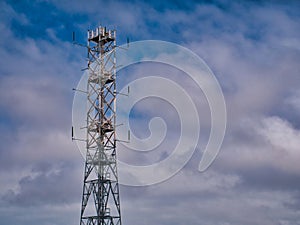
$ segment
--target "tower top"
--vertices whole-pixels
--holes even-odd
[[[100,26],[93,30],[88,30],[88,41],[92,41],[96,43],[99,43],[100,41],[105,42],[105,43],[110,41],[114,41],[116,37],[116,31],[114,30],[106,29],[106,27],[102,27]]]

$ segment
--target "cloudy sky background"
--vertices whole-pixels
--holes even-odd
[[[209,110],[202,93],[191,80],[171,68],[160,66],[153,70],[152,64],[130,68],[120,72],[120,87],[140,76],[153,75],[144,71],[159,72],[183,86],[197,105],[203,130],[197,150],[184,169],[166,182],[147,187],[133,187],[121,186],[122,219],[124,225],[138,224],[143,225],[153,224],[172,225],[190,224],[211,225],[295,225],[300,224],[300,141],[300,3],[296,1],[215,1],[208,2],[154,1],[91,1],[87,4],[80,1],[0,1],[0,8],[0,150],[0,224],[33,224],[46,225],[79,223],[84,161],[70,137],[73,92],[72,88],[76,86],[82,74],[80,70],[85,67],[86,49],[71,45],[72,31],[75,31],[78,42],[85,42],[86,31],[101,24],[118,29],[118,43],[125,44],[127,36],[132,41],[155,39],[174,42],[190,49],[204,59],[216,76],[223,90],[227,106],[228,120],[226,135],[219,155],[210,168],[202,174],[197,169],[207,138],[209,127]],[[170,104],[154,99],[137,104],[133,115],[133,127],[141,137],[147,136],[149,119],[153,116],[162,116],[170,128],[177,128],[176,120],[178,116]],[[152,151],[149,156],[131,152],[119,154],[121,158],[135,164],[151,163],[169,155],[179,134],[170,129],[166,140],[156,154]],[[163,110],[157,113],[157,105]]]

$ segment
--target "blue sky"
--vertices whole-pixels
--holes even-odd
[[[174,42],[190,49],[204,59],[216,76],[223,90],[227,106],[228,120],[226,135],[219,155],[210,168],[202,174],[197,171],[202,149],[207,139],[209,112],[203,95],[191,81],[183,78],[175,71],[160,67],[166,71],[172,71],[173,79],[186,87],[202,116],[203,132],[197,150],[184,169],[166,182],[146,187],[133,187],[121,186],[121,197],[123,224],[148,224],[177,225],[181,224],[218,225],[295,225],[300,224],[300,79],[300,1],[107,1],[91,0],[88,4],[83,1],[34,0],[30,1],[0,1],[0,191],[0,224],[30,224],[35,225],[78,224],[79,220],[83,177],[83,159],[70,137],[73,93],[72,88],[76,86],[82,74],[81,69],[85,67],[86,49],[71,45],[72,32],[75,31],[78,42],[85,43],[86,31],[102,24],[118,30],[118,44],[125,44],[127,36],[132,41],[154,39]],[[148,102],[144,101],[136,105],[134,128],[141,134],[148,134],[147,122],[151,116],[166,116],[166,123],[171,126],[176,115],[171,106],[153,99]],[[137,164],[151,162],[170,152],[151,152],[150,156],[119,153],[121,157]],[[146,64],[144,68],[136,67],[121,73],[133,72],[131,76],[120,78],[120,86],[142,75],[140,71],[150,71],[152,65]],[[161,148],[171,149],[179,133],[170,132]],[[153,105],[160,106],[161,112],[157,112]]]

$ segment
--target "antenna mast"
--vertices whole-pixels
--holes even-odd
[[[107,29],[101,26],[93,30],[88,30],[88,38],[87,45],[88,53],[88,68],[87,99],[87,114],[86,118],[87,122],[86,153],[84,179],[82,201],[80,225],[121,225],[121,217],[116,157],[116,134],[115,130],[116,126],[116,31]]]

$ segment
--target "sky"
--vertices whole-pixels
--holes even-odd
[[[105,1],[93,0],[87,1],[30,0],[16,1],[0,1],[0,185],[0,225],[13,224],[49,225],[68,224],[79,224],[84,160],[75,143],[71,141],[73,91],[82,76],[81,69],[86,67],[86,49],[72,44],[72,32],[76,32],[76,41],[86,43],[86,31],[102,25],[118,30],[117,42],[121,45],[129,38],[130,42],[146,40],[161,40],[175,43],[191,50],[204,60],[216,76],[224,95],[227,113],[227,128],[220,152],[211,166],[204,172],[198,172],[198,165],[206,145],[211,124],[209,107],[202,92],[192,80],[177,70],[164,65],[155,66],[149,63],[135,65],[120,72],[119,88],[140,77],[160,74],[183,86],[195,104],[201,121],[201,131],[198,144],[192,157],[177,174],[161,183],[139,187],[120,185],[122,216],[123,225],[146,225],[150,224],[173,225],[300,225],[300,219],[300,13],[300,2],[295,0],[285,1],[228,1],[224,0],[206,1]],[[152,98],[138,102],[131,111],[132,133],[143,138],[149,136],[148,123],[152,117],[163,117],[168,128],[165,140],[156,150],[148,153],[132,152],[120,144],[118,152],[120,159],[136,165],[151,164],[171,154],[179,134],[178,114],[172,105],[160,99]]]

